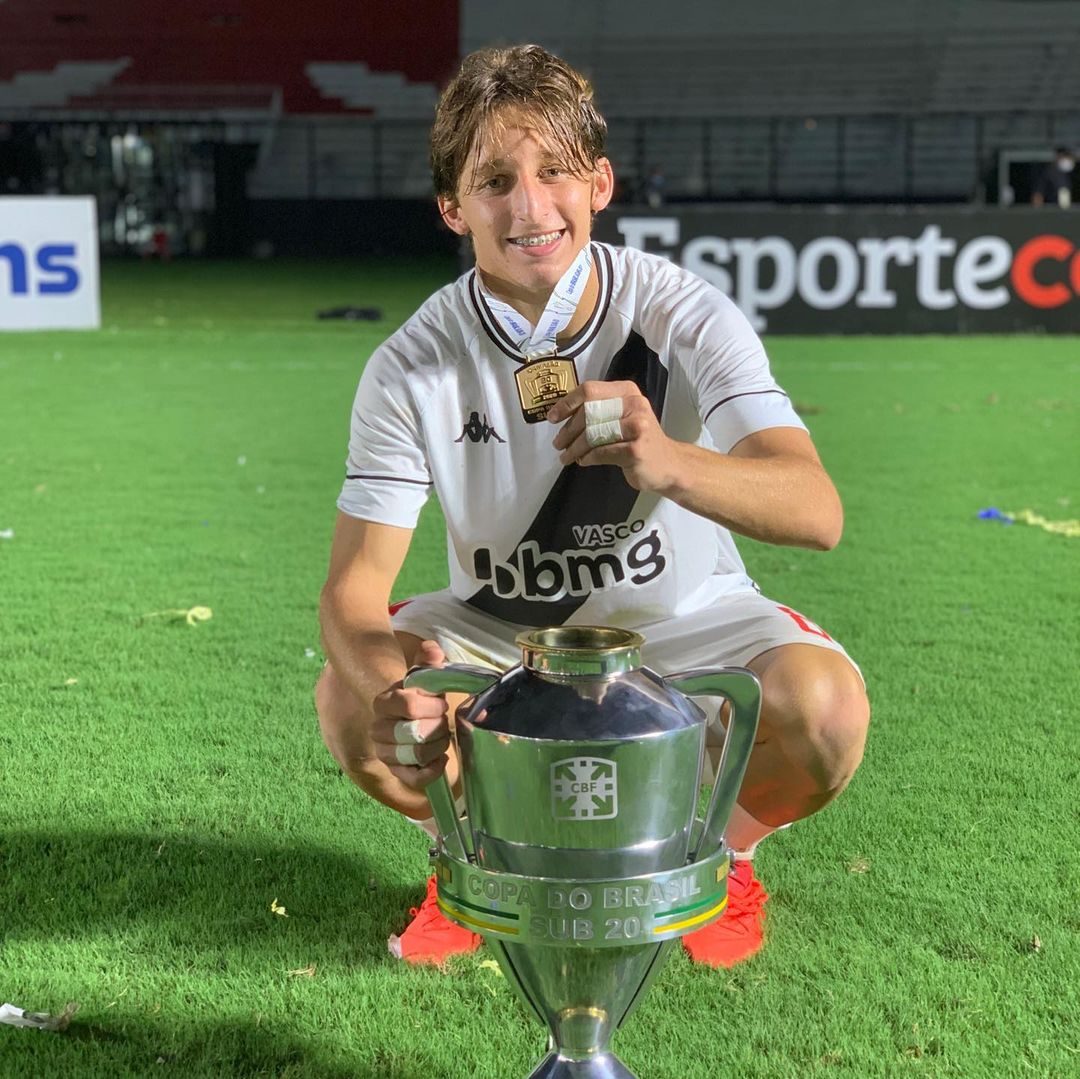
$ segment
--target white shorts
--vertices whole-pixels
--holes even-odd
[[[749,589],[725,596],[706,609],[687,616],[651,624],[638,630],[645,639],[641,654],[644,665],[663,677],[701,667],[728,666],[745,667],[750,661],[773,648],[789,644],[810,644],[843,654],[862,679],[861,670],[837,641],[799,612]],[[391,607],[393,629],[438,642],[450,663],[475,664],[503,671],[522,662],[521,650],[513,643],[518,632],[534,628],[506,622],[472,608],[444,590],[403,601]],[[700,698],[697,702],[707,715],[710,731],[703,760],[702,782],[711,786],[723,733],[717,722],[720,702]]]
[[[767,650],[786,644],[809,644],[839,652],[859,670],[844,648],[821,628],[798,612],[750,589],[722,597],[715,605],[690,615],[651,624],[638,630],[645,639],[641,659],[648,668],[664,676],[700,667],[719,666],[744,666]],[[451,663],[469,663],[505,670],[521,662],[521,651],[514,643],[515,635],[532,627],[509,623],[472,608],[444,590],[400,602],[391,608],[393,629],[438,642]]]

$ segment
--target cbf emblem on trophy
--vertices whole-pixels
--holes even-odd
[[[640,1002],[677,938],[719,918],[727,904],[728,853],[723,837],[752,748],[760,705],[760,685],[752,673],[738,668],[693,670],[661,678],[640,662],[641,636],[608,627],[562,626],[521,633],[522,664],[504,673],[460,665],[412,669],[404,682],[434,693],[461,692],[473,694],[456,712],[456,733],[468,816],[461,818],[444,775],[426,789],[441,833],[434,856],[440,909],[452,920],[483,935],[512,989],[549,1032],[550,1050],[529,1079],[635,1079],[611,1051],[612,1038]],[[726,699],[731,712],[712,796],[703,815],[697,811],[707,720],[690,696]]]
[[[551,767],[552,813],[556,820],[592,820],[615,818],[618,812],[617,766],[614,761],[601,758],[575,757],[554,762]]]

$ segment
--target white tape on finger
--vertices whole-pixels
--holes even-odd
[[[422,742],[424,738],[421,732],[421,721],[417,720],[406,721],[402,720],[394,725],[394,742],[405,745],[410,745]]]
[[[621,419],[624,413],[622,397],[614,397],[606,399],[586,401],[584,405],[585,420],[587,426]]]
[[[415,745],[398,745],[396,748],[396,754],[399,764],[409,766],[418,766],[419,762],[417,758]]]
[[[586,440],[590,446],[594,448],[622,441],[621,420],[617,419],[612,419],[597,423],[586,421],[585,432]]]

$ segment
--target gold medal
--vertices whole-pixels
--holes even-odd
[[[514,372],[523,416],[527,423],[535,423],[543,421],[550,406],[579,385],[575,364],[572,359],[563,358],[553,354],[528,361]]]

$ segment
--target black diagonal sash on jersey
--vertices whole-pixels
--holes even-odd
[[[562,552],[577,549],[572,530],[575,526],[614,524],[627,521],[640,492],[629,486],[619,466],[594,466],[586,468],[572,465],[563,469],[525,534],[505,562],[520,572],[519,549],[523,544],[534,542],[540,552]],[[523,596],[501,597],[489,583],[467,600],[471,606],[506,621],[534,626],[562,624],[584,603],[588,595],[566,595],[556,600],[545,600]],[[661,419],[667,384],[667,371],[639,334],[632,332],[625,343],[613,358],[604,376],[603,381],[634,381],[649,401],[657,417]],[[476,566],[480,579],[492,575],[492,567]]]

